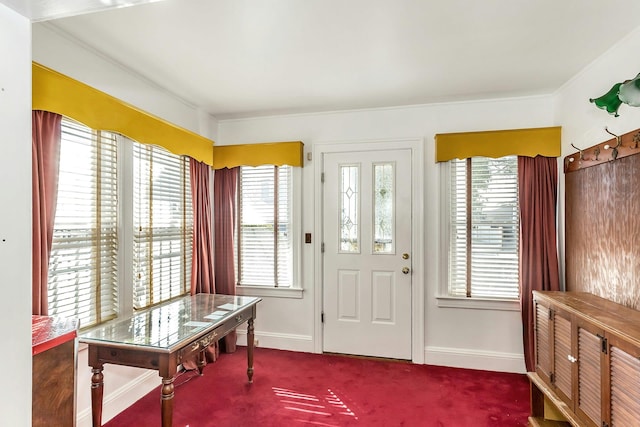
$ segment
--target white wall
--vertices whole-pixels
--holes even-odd
[[[640,108],[623,105],[618,109],[619,117],[610,116],[606,111],[597,108],[588,100],[603,95],[616,83],[635,77],[640,71],[640,28],[621,41],[577,75],[556,93],[554,102],[555,120],[563,125],[562,140],[562,158],[577,151],[570,146],[571,142],[578,148],[587,148],[612,138],[604,130],[605,126],[614,133],[619,135],[640,128]],[[565,196],[564,173],[560,162],[560,181],[559,241],[561,265],[564,266],[565,253],[564,248],[564,223],[565,213],[564,204]],[[564,267],[561,276],[564,283]]]
[[[0,3],[0,56],[3,64],[0,68],[0,207],[0,285],[4,294],[0,301],[0,334],[3,344],[0,356],[3,384],[0,390],[0,425],[29,426],[31,422],[31,255],[31,111],[31,41],[29,20]]]
[[[424,161],[425,187],[424,213],[425,217],[425,281],[426,313],[425,336],[425,363],[474,368],[524,372],[520,311],[502,311],[437,307],[435,295],[438,289],[440,257],[447,254],[440,251],[440,208],[437,202],[440,198],[439,167],[435,164],[433,138],[436,133],[553,126],[552,98],[548,97],[529,98],[338,112],[279,116],[219,121],[219,145],[274,141],[303,140],[306,152],[310,152],[315,142],[365,141],[382,139],[419,138],[424,140],[426,157]],[[304,348],[304,344],[311,345],[321,337],[314,337],[314,267],[317,256],[312,245],[303,245],[303,276],[304,298],[298,299],[264,298],[259,308],[259,317],[256,323],[256,335],[262,345],[296,349]],[[306,162],[303,172],[303,195],[302,232],[313,232],[316,220],[313,193],[316,161]]]

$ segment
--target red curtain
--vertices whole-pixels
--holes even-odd
[[[239,167],[230,169],[226,168],[216,170],[214,176],[215,242],[215,289],[216,293],[231,295],[235,295],[236,282],[234,264],[234,244],[237,186]],[[235,331],[225,337],[222,350],[229,353],[236,351],[236,335]]]
[[[193,222],[192,262],[190,295],[201,293],[215,293],[214,284],[214,279],[212,241],[212,232],[210,188],[210,180],[211,168],[206,164],[190,157],[190,179],[192,195]],[[188,370],[204,367],[207,362],[214,362],[219,354],[218,343],[216,342],[207,347],[199,356],[187,357],[182,363],[183,367]]]
[[[556,219],[558,168],[556,158],[537,156],[535,158],[518,156],[520,220],[520,280],[521,310],[523,325],[523,340],[526,370],[530,372],[535,370],[534,314],[532,294],[532,290],[552,290],[556,291],[560,289],[556,238],[557,234]]]
[[[49,259],[51,250],[56,206],[60,150],[61,128],[61,115],[44,111],[32,111],[32,221],[33,225],[32,240],[32,315],[48,315],[48,301],[47,294]]]
[[[192,194],[193,216],[193,231],[191,286],[191,294],[202,293],[215,293],[214,282],[212,239],[210,188],[210,167],[206,164],[190,158],[190,175]]]
[[[234,229],[238,168],[217,170],[214,175],[215,247],[212,251],[212,240],[210,188],[210,167],[205,164],[190,158],[190,171],[194,224],[191,294],[202,293],[215,293],[235,295],[234,244]],[[233,353],[236,349],[236,334],[234,330],[221,341],[210,345],[200,356],[200,361],[190,357],[182,362],[184,369],[195,369],[216,360],[220,350]]]

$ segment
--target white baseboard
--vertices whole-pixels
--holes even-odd
[[[111,393],[104,395],[103,404],[102,423],[105,423],[130,406],[139,399],[148,393],[160,384],[160,378],[157,371],[150,370],[143,373],[123,386]],[[92,420],[91,407],[78,412],[76,419],[77,422],[76,427],[92,427]]]
[[[425,364],[462,368],[515,373],[526,373],[523,354],[473,350],[469,349],[434,347],[426,347],[425,352]]]
[[[314,344],[311,336],[303,335],[285,334],[262,332],[256,331],[254,335],[257,347],[303,352],[314,353]],[[247,341],[246,330],[237,330],[237,341],[238,345],[246,345]]]

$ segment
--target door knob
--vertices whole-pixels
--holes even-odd
[[[409,254],[407,253],[403,253],[402,255],[402,259],[409,259]]]
[[[402,273],[405,274],[409,274],[410,270],[408,267],[403,267],[402,269]]]

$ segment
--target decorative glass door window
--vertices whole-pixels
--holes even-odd
[[[359,206],[360,202],[359,187],[359,179],[360,165],[340,165],[340,207],[339,211],[340,215],[339,221],[340,227],[339,234],[340,248],[340,252],[360,253],[359,220]]]
[[[393,253],[395,249],[394,239],[395,223],[394,209],[395,203],[395,164],[391,163],[379,163],[373,165],[374,203],[374,232],[373,253]]]

